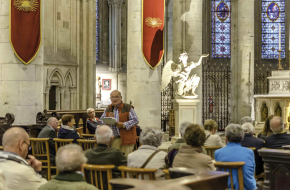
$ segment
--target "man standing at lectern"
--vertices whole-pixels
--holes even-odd
[[[136,130],[136,124],[138,124],[139,123],[138,118],[135,112],[133,107],[129,104],[123,103],[121,94],[122,93],[117,90],[115,90],[111,92],[110,97],[112,103],[108,106],[102,115],[101,118],[108,117],[113,117],[115,118],[117,122],[113,125],[110,126],[113,131],[114,137],[111,147],[116,148],[124,152],[126,157],[127,157],[127,155],[133,151],[134,143],[135,145],[137,137]]]

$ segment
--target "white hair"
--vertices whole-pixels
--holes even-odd
[[[50,123],[55,119],[58,121],[56,117],[50,117],[47,121],[47,125],[49,125],[49,123]]]
[[[251,118],[252,117],[246,116],[242,118],[240,122],[240,125],[244,125],[243,124],[248,122],[249,123],[253,123],[253,119]]]
[[[82,165],[83,164],[87,162],[87,158],[85,156],[84,152],[80,146],[75,144],[69,144],[59,148],[56,155],[56,165],[59,172],[72,172],[79,171]]]
[[[108,144],[110,141],[113,135],[113,131],[112,130],[109,126],[105,125],[99,125],[96,130],[95,133],[97,143],[102,144]]]
[[[229,142],[240,143],[244,137],[244,132],[242,128],[239,124],[229,124],[225,129],[225,135],[227,138]]]
[[[183,121],[180,125],[179,130],[182,137],[184,137],[185,129],[186,131],[187,126],[191,124],[190,122],[186,121],[184,123]]]
[[[276,116],[272,118],[270,122],[270,127],[274,134],[281,132],[284,130],[284,123],[282,118],[278,116]]]
[[[87,111],[87,115],[91,110],[95,111],[96,110],[92,108],[88,108]]]
[[[162,141],[163,133],[161,130],[162,129],[154,128],[148,128],[150,127],[143,129],[140,135],[140,141],[142,145],[150,145],[156,147],[160,146]]]
[[[247,122],[245,123],[241,126],[243,129],[245,133],[254,133],[255,129],[252,123]]]

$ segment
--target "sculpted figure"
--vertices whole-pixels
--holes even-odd
[[[181,62],[181,64],[176,64],[171,60],[166,63],[163,69],[161,91],[163,91],[171,80],[171,77],[177,77],[176,84],[177,82],[177,88],[175,92],[176,94],[177,95],[185,97],[188,96],[196,96],[195,91],[198,86],[200,79],[201,78],[196,75],[197,74],[191,75],[192,70],[193,70],[198,66],[200,65],[203,57],[207,57],[209,55],[202,55],[197,63],[192,62],[188,63],[187,62],[188,56],[186,52],[181,54],[179,58],[179,62]]]

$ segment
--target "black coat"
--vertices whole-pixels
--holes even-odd
[[[286,145],[290,145],[290,134],[287,134],[287,132],[284,133],[274,134],[270,136],[268,136],[265,140],[265,147],[268,148],[278,149],[282,149],[282,146]]]
[[[73,143],[77,143],[77,139],[81,139],[77,133],[76,131],[72,130],[68,130],[61,127],[58,134],[58,138],[65,139],[74,139]]]
[[[264,143],[261,139],[253,137],[253,135],[251,134],[245,133],[245,137],[244,138],[241,142],[241,146],[246,147],[254,147],[257,149],[254,152],[256,167],[256,175],[258,175],[264,172],[262,157],[258,154],[258,150],[262,148],[264,144]]]

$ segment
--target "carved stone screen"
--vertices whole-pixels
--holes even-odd
[[[96,0],[96,61],[100,60],[99,59],[99,16],[98,12],[99,14],[98,0]]]
[[[282,48],[281,57],[282,59],[285,58],[285,0],[275,0],[277,1],[269,0],[262,0],[262,52],[261,57],[262,55],[262,59],[278,59],[279,55],[278,48],[279,50],[279,24],[281,27],[281,50]]]
[[[211,24],[212,30],[212,48],[211,46],[212,52],[212,58],[230,58],[231,56],[231,43],[230,45],[231,39],[231,0],[212,0],[211,3],[211,8],[212,26]]]

